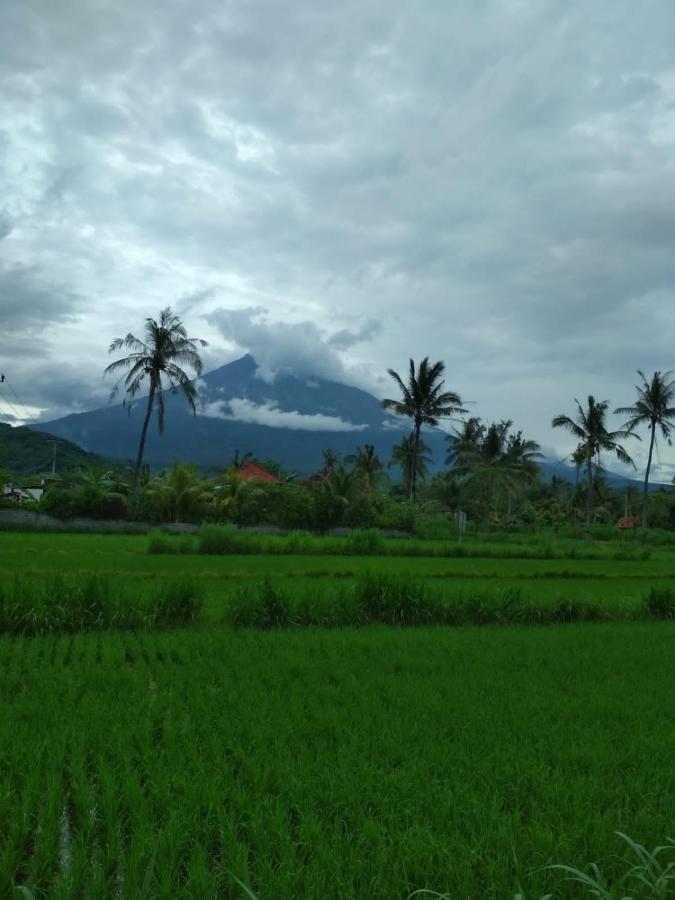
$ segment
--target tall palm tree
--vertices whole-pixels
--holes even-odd
[[[374,445],[366,443],[363,448],[359,446],[354,453],[347,456],[346,461],[348,464],[353,465],[363,481],[367,490],[372,491],[376,488],[378,480],[383,470],[383,465],[375,451]]]
[[[431,364],[426,356],[416,369],[414,360],[410,359],[407,384],[395,370],[387,369],[388,373],[397,384],[401,392],[401,399],[383,399],[382,406],[410,419],[412,423],[413,450],[415,455],[420,452],[421,430],[424,425],[437,426],[440,419],[467,413],[457,392],[444,390],[445,381],[441,377],[445,369],[444,363],[440,361]],[[413,464],[411,468],[410,499],[415,500],[417,479],[417,466]]]
[[[625,428],[611,432],[607,431],[606,416],[609,401],[597,401],[589,394],[586,408],[576,399],[577,412],[576,419],[564,414],[556,416],[552,421],[552,427],[557,428],[561,427],[573,434],[580,442],[576,451],[583,452],[587,473],[586,518],[586,525],[589,536],[592,517],[593,465],[600,471],[600,451],[612,452],[620,462],[633,465],[633,460],[619,441],[627,439],[632,434]]]
[[[116,338],[110,345],[109,352],[113,353],[123,348],[132,351],[129,355],[116,360],[103,370],[106,375],[128,370],[127,376],[122,376],[111,393],[111,399],[117,396],[122,385],[125,391],[125,404],[130,404],[147,379],[149,385],[148,398],[133,475],[134,490],[137,490],[148,426],[153,409],[157,405],[159,433],[163,433],[165,416],[164,377],[172,393],[181,392],[192,412],[196,415],[197,390],[182,366],[190,367],[197,377],[202,374],[202,364],[197,345],[206,346],[206,341],[189,338],[180,318],[168,307],[160,312],[159,320],[149,317],[145,319],[144,341],[130,333],[123,338]]]
[[[637,399],[633,406],[620,407],[615,410],[616,414],[630,416],[624,427],[632,434],[639,426],[648,426],[650,438],[648,457],[644,481],[642,511],[642,528],[647,526],[647,507],[649,478],[654,448],[656,444],[657,429],[661,431],[663,438],[671,445],[671,432],[675,424],[675,382],[672,378],[672,370],[664,373],[656,371],[649,382],[642,371],[637,371],[643,383],[636,385]]]
[[[398,466],[401,470],[404,488],[410,497],[413,497],[411,487],[413,480],[422,480],[427,476],[428,466],[431,462],[431,451],[427,444],[421,439],[416,444],[414,434],[412,433],[406,437],[403,437],[399,443],[392,448],[392,454],[389,466]]]

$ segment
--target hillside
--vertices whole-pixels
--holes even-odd
[[[53,448],[51,441],[58,440],[56,462],[57,472],[64,472],[83,465],[101,464],[103,460],[98,456],[84,450],[76,444],[52,433],[38,431],[29,427],[14,427],[0,422],[0,466],[17,477],[46,472],[52,470]]]
[[[382,459],[388,459],[392,448],[407,431],[407,425],[383,411],[379,399],[355,387],[323,379],[281,375],[272,383],[258,377],[256,364],[250,354],[205,375],[198,383],[201,402],[194,418],[180,396],[167,395],[165,433],[159,436],[156,420],[151,421],[146,447],[146,460],[153,465],[170,465],[177,459],[193,462],[203,467],[227,465],[237,449],[242,453],[249,451],[259,459],[273,458],[285,467],[306,474],[321,465],[323,449],[330,448],[345,456],[362,443],[372,443]],[[130,411],[118,404],[46,422],[44,428],[97,454],[126,460],[135,456],[146,402],[141,397]],[[435,462],[442,464],[446,450],[445,434],[437,431],[426,434],[425,439],[433,449]]]

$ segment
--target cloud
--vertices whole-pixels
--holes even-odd
[[[0,265],[0,304],[4,329],[8,331],[31,328],[40,331],[52,324],[71,319],[82,310],[83,299],[66,287],[52,283],[46,275],[38,266],[16,264],[4,267]]]
[[[330,336],[327,340],[327,345],[341,351],[350,349],[356,345],[370,340],[375,336],[382,332],[382,323],[375,319],[370,319],[359,328],[355,330],[343,329]]]
[[[295,411],[281,410],[273,403],[256,404],[244,398],[234,398],[227,401],[217,401],[205,404],[199,414],[210,417],[300,431],[355,432],[364,430],[367,426],[350,423],[339,417],[317,414],[308,415]]]
[[[446,361],[448,386],[473,401],[484,419],[511,417],[532,436],[566,451],[563,437],[549,428],[552,415],[571,408],[574,397],[593,392],[617,405],[631,402],[635,370],[673,367],[675,196],[675,12],[671,0],[652,0],[647,7],[625,0],[602,4],[473,0],[429,4],[424,13],[398,0],[347,0],[341,5],[224,0],[166,0],[161,19],[151,1],[43,4],[42,0],[3,0],[0,40],[1,313],[14,317],[12,346],[34,343],[32,358],[21,361],[24,382],[46,406],[51,376],[40,366],[48,356],[52,374],[71,359],[81,360],[84,397],[99,378],[109,339],[140,327],[144,317],[173,302],[195,332],[209,339],[208,364],[222,364],[236,347],[251,349],[268,379],[279,371],[351,381],[390,392],[382,373],[425,355]]]
[[[217,308],[204,316],[207,322],[216,327],[226,340],[251,353],[258,365],[257,375],[266,380],[273,380],[278,374],[291,373],[299,377],[319,377],[342,382],[355,380],[355,373],[349,373],[339,352],[367,340],[379,330],[378,322],[368,322],[357,332],[344,330],[333,335],[327,334],[311,321],[288,322],[272,320],[270,310],[261,306],[236,309]]]

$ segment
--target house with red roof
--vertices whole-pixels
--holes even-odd
[[[255,462],[249,462],[241,466],[237,471],[237,475],[241,480],[246,481],[258,480],[267,483],[278,484],[282,484],[281,479],[259,464]]]

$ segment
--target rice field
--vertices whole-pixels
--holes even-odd
[[[499,898],[583,895],[550,864],[567,863],[584,868],[597,860],[610,880],[625,870],[630,853],[614,832],[623,831],[650,847],[675,834],[675,622],[552,626],[234,630],[224,623],[232,591],[267,575],[290,591],[348,582],[367,570],[409,575],[437,585],[518,584],[533,600],[552,591],[589,590],[599,602],[642,597],[652,585],[672,585],[675,556],[666,547],[641,560],[444,558],[289,555],[243,556],[149,555],[143,537],[0,534],[0,583],[16,576],[42,584],[58,574],[110,576],[129,592],[188,575],[204,590],[205,612],[199,624],[168,632],[149,629],[35,637],[0,637],[0,896],[18,897],[17,886],[29,888],[36,897],[244,898],[247,887],[263,900],[270,898],[403,898],[424,887],[459,898]]]

